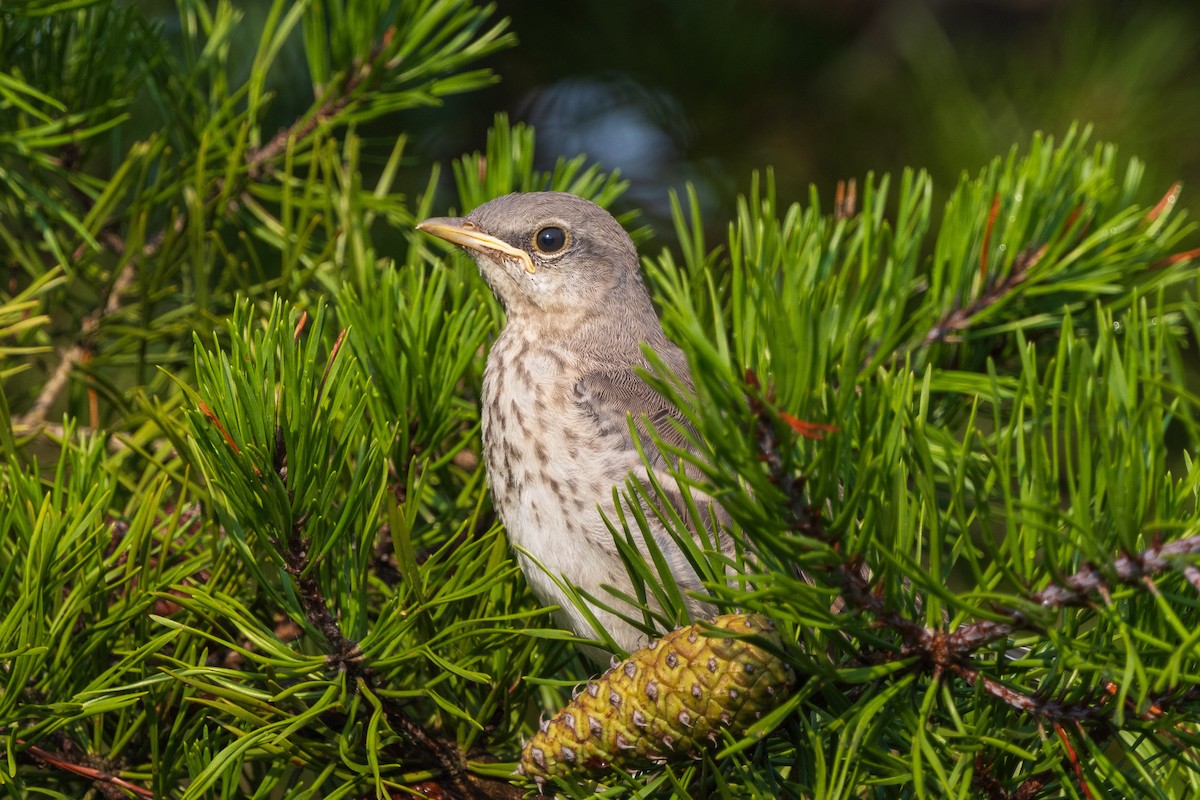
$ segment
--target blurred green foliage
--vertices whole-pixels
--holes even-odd
[[[840,179],[920,165],[942,186],[1039,130],[1062,134],[1077,119],[1094,124],[1096,135],[1143,157],[1149,168],[1143,201],[1177,181],[1200,186],[1200,83],[1200,6],[1186,0],[1128,3],[1121,0],[976,0],[956,2],[858,0],[830,4],[800,0],[716,0],[703,5],[667,0],[570,3],[549,9],[540,4],[500,0],[499,13],[509,16],[522,45],[496,53],[491,63],[503,79],[470,95],[449,98],[437,111],[415,108],[362,128],[368,171],[384,160],[397,128],[412,131],[413,170],[403,170],[400,183],[407,192],[425,185],[424,164],[480,148],[495,110],[545,127],[535,165],[544,168],[572,150],[561,145],[596,142],[585,133],[609,112],[641,114],[670,144],[650,165],[639,160],[638,126],[615,131],[631,143],[603,143],[604,167],[620,169],[668,242],[670,223],[665,194],[689,179],[700,187],[704,210],[717,220],[729,217],[750,172],[772,166],[781,197],[805,197],[811,184],[829,191]],[[278,54],[283,67],[267,75],[266,84],[278,97],[267,118],[279,127],[310,103],[306,83],[287,77],[308,70],[301,46],[292,40]],[[250,71],[265,5],[245,8],[246,22],[231,38],[229,59],[239,73]],[[581,82],[598,81],[602,90],[581,109],[551,90],[562,82],[567,95]],[[174,7],[163,0],[141,0],[151,19],[164,19],[169,38],[176,36]],[[1200,213],[1200,196],[1188,189],[1180,202]]]
[[[1197,790],[1195,593],[1197,397],[1186,388],[1189,348],[1200,328],[1194,231],[1170,183],[1196,165],[1185,136],[1195,12],[1188,7],[1101,24],[1115,6],[962,12],[864,4],[852,12],[766,4],[601,4],[512,8],[523,50],[495,9],[460,0],[132,3],[15,1],[0,7],[0,601],[0,784],[10,796],[273,797],[518,796],[509,780],[520,742],[589,670],[525,590],[485,491],[477,405],[485,352],[504,315],[472,265],[413,232],[414,222],[450,206],[465,211],[503,192],[551,187],[590,196],[634,228],[644,218],[621,206],[638,187],[576,152],[538,154],[533,129],[498,114],[491,64],[505,67],[518,98],[573,59],[664,89],[698,135],[681,152],[714,179],[666,199],[669,247],[644,250],[650,285],[698,380],[692,393],[660,369],[646,378],[680,405],[698,433],[700,481],[675,480],[721,500],[751,551],[732,562],[696,543],[687,548],[721,607],[760,610],[776,620],[803,687],[748,737],[700,760],[646,775],[609,775],[606,795],[755,797],[1192,796]],[[1154,159],[1154,173],[1069,123],[1077,107],[1062,101],[1045,137],[985,82],[1042,51],[1004,49],[1036,24],[962,38],[950,25],[991,15],[1054,23],[1079,74],[1121,81],[1103,92],[1144,115],[1113,114]],[[1011,78],[1010,96],[1079,97],[1077,84]],[[627,566],[674,619],[686,614],[644,563]],[[859,175],[856,202],[794,186]],[[777,160],[734,201],[728,169]],[[1181,116],[1171,117],[1145,93],[1170,85]],[[869,172],[902,161],[928,162],[932,171]],[[619,541],[639,533],[637,516],[612,522]],[[831,107],[860,109],[835,129]],[[456,156],[449,170],[428,163],[438,151]],[[852,85],[848,105],[822,92]]]
[[[1041,131],[1063,134],[1076,119],[1092,123],[1099,138],[1117,143],[1148,162],[1147,198],[1178,180],[1200,187],[1200,81],[1200,6],[1187,0],[1129,3],[1118,0],[973,0],[957,2],[857,0],[832,4],[802,0],[719,0],[697,5],[669,0],[576,3],[549,10],[536,3],[504,2],[522,46],[498,56],[497,67],[506,80],[484,91],[482,105],[451,102],[449,110],[468,123],[435,122],[446,144],[428,143],[435,155],[472,145],[462,134],[486,124],[485,107],[535,114],[540,121],[559,122],[554,113],[531,103],[531,96],[562,79],[625,77],[674,101],[673,106],[635,95],[627,102],[651,106],[647,114],[666,129],[677,149],[678,170],[634,172],[617,162],[629,178],[678,188],[681,176],[706,186],[705,209],[725,219],[752,171],[772,166],[781,197],[804,197],[811,183],[830,193],[836,181],[873,171],[895,173],[909,165],[926,168],[939,186],[951,186],[963,172]],[[1200,210],[1200,195],[1189,189],[1180,200],[1193,211]],[[588,115],[569,116],[574,124],[588,123]]]

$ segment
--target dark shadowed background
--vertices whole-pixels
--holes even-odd
[[[643,206],[651,222],[662,223],[669,191],[690,181],[698,187],[710,221],[721,226],[738,191],[747,187],[751,171],[773,166],[782,199],[805,200],[811,183],[828,199],[837,180],[912,166],[927,168],[946,192],[964,169],[973,172],[1038,130],[1060,135],[1074,120],[1095,125],[1094,141],[1110,141],[1148,162],[1147,191],[1164,192],[1175,179],[1185,181],[1184,205],[1200,210],[1200,131],[1200,4],[1192,0],[1133,2],[1110,0],[836,0],[703,0],[612,0],[550,4],[536,0],[500,0],[496,16],[509,16],[520,44],[489,61],[501,80],[488,90],[452,97],[444,107],[411,111],[372,125],[367,134],[378,142],[382,158],[397,133],[411,133],[412,190],[425,185],[428,159],[443,161],[482,147],[495,111],[536,125],[541,161],[582,152],[632,180],[626,203]],[[278,124],[285,125],[312,99],[292,94],[306,85],[276,71]],[[256,19],[265,6],[244,21],[246,67],[257,43]],[[174,4],[153,0],[170,35]],[[299,41],[283,64],[305,70]],[[447,171],[440,206],[455,204]]]
[[[1095,124],[1096,139],[1118,143],[1125,155],[1138,155],[1149,163],[1148,187],[1164,190],[1177,178],[1200,189],[1200,185],[1200,3],[1043,0],[958,0],[950,2],[771,0],[680,2],[633,0],[555,4],[501,1],[499,12],[511,16],[521,44],[493,62],[503,81],[483,94],[464,95],[428,118],[430,135],[417,143],[422,150],[442,160],[479,146],[494,109],[536,125],[542,159],[584,152],[632,179],[631,199],[653,213],[665,209],[667,189],[691,180],[720,218],[753,171],[772,164],[783,198],[804,199],[812,183],[828,198],[836,180],[911,165],[928,168],[946,191],[964,168],[972,172],[1038,130],[1059,134],[1074,120]],[[1184,203],[1197,210],[1200,196],[1185,190]]]

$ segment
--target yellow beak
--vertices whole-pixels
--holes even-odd
[[[439,217],[428,219],[418,224],[417,229],[443,239],[453,244],[478,252],[490,251],[503,257],[517,260],[528,273],[533,274],[536,270],[530,254],[499,239],[476,229],[474,224],[462,218]]]

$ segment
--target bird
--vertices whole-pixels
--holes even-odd
[[[483,458],[494,506],[530,588],[541,603],[557,607],[556,621],[585,640],[595,637],[590,622],[560,585],[565,582],[602,602],[588,604],[592,614],[620,648],[630,653],[647,644],[650,637],[620,617],[641,615],[606,589],[637,597],[605,518],[619,525],[619,503],[642,502],[619,498],[629,476],[648,485],[653,471],[667,499],[695,533],[702,527],[728,552],[727,516],[712,499],[698,492],[692,495],[706,522],[693,521],[669,468],[674,462],[649,442],[651,428],[668,447],[695,452],[696,433],[675,405],[649,385],[638,372],[651,366],[643,348],[648,347],[688,391],[695,387],[684,353],[666,336],[642,276],[638,253],[630,236],[610,213],[589,200],[564,192],[511,193],[483,203],[466,216],[429,218],[415,227],[465,249],[504,308],[506,320],[486,359],[481,399]],[[674,539],[651,512],[646,514],[654,542],[670,567],[668,576],[682,591],[693,617],[711,617],[713,609],[693,594],[704,594],[704,585]],[[612,656],[586,644],[583,651],[600,663]],[[629,425],[631,419],[644,445],[644,463]],[[643,558],[650,559],[648,548],[639,540]]]

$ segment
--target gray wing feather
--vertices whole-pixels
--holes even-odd
[[[652,444],[645,426],[647,421],[659,438],[670,447],[692,449],[680,425],[695,437],[695,432],[673,405],[644,381],[633,368],[617,370],[592,372],[580,378],[576,387],[576,399],[597,422],[601,430],[610,431],[615,425],[626,434],[628,447],[634,447],[628,431],[626,415],[632,415],[640,430],[647,453],[655,467],[663,467],[667,460]]]
[[[698,437],[695,430],[673,404],[648,385],[633,367],[591,372],[581,377],[576,386],[576,400],[598,423],[600,430],[620,432],[630,450],[634,447],[626,415],[632,415],[639,430],[644,450],[653,469],[666,469],[668,457],[655,446],[646,427],[647,422],[666,446],[696,452],[688,437],[695,441]],[[724,531],[713,531],[711,519],[714,515],[721,528],[727,527],[730,518],[718,504],[713,503],[711,516],[707,508],[698,508],[702,521],[694,520],[682,495],[674,484],[660,481],[663,494],[674,510],[695,531],[699,524],[704,526],[710,535],[717,534],[724,545],[728,543]],[[693,384],[684,365],[682,370],[676,369],[676,374],[689,389]],[[691,478],[698,478],[699,474],[695,467],[685,466],[685,471]],[[648,496],[655,497],[655,491],[647,485]]]

